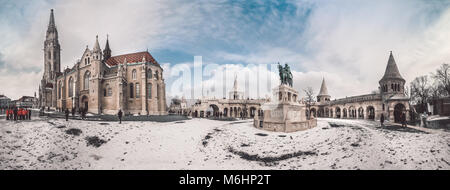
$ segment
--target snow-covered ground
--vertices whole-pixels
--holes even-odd
[[[450,169],[450,133],[439,130],[424,132],[412,128],[404,129],[399,127],[381,128],[377,122],[357,120],[319,119],[317,127],[309,130],[290,133],[269,132],[252,127],[252,120],[234,121],[219,121],[200,119],[164,123],[150,122],[125,122],[120,125],[116,122],[102,122],[54,119],[35,118],[35,120],[15,122],[0,120],[0,169]],[[87,139],[91,139],[96,146],[90,144]]]

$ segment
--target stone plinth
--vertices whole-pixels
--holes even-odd
[[[317,124],[317,119],[312,119],[308,120],[306,117],[306,105],[298,103],[298,92],[294,89],[285,85],[281,85],[274,89],[274,96],[275,101],[266,103],[261,106],[261,111],[255,116],[254,123],[255,127],[270,131],[283,132],[292,132],[309,129],[315,127]]]

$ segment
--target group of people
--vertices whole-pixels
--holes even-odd
[[[66,121],[68,121],[69,114],[71,113],[73,117],[74,115],[75,117],[75,108],[72,108],[70,112],[68,108],[67,108],[64,110],[65,116]],[[80,115],[82,120],[84,120],[86,118],[87,110],[88,109],[79,109],[79,111],[78,111]]]
[[[31,109],[27,109],[14,107],[6,110],[6,120],[15,120],[13,121],[22,120],[31,120]]]

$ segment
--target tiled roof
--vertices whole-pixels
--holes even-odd
[[[125,58],[126,58],[127,63],[131,63],[142,62],[144,56],[146,61],[158,65],[158,64],[156,61],[148,51],[144,51],[146,52],[140,52],[127,54],[110,57],[105,63],[110,66],[114,66],[118,64],[118,63],[122,64],[123,63]]]

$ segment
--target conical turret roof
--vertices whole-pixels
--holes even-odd
[[[396,63],[392,53],[392,51],[391,50],[387,66],[386,67],[385,73],[382,79],[380,80],[391,79],[400,79],[404,80],[400,74]]]
[[[325,79],[323,78],[319,94],[317,95],[320,96],[329,96],[326,84]]]
[[[96,41],[94,45],[93,51],[96,52],[100,52],[101,51],[100,46],[98,40],[98,34],[96,37]]]

